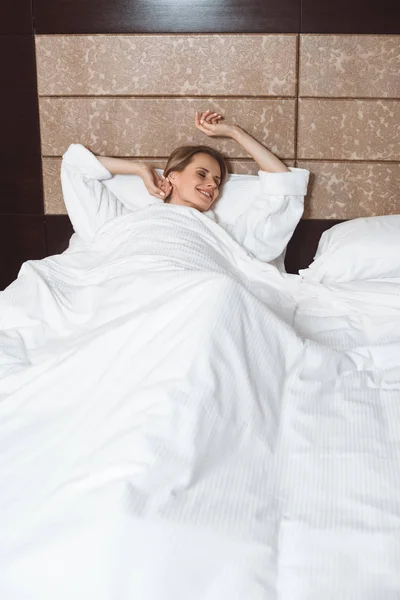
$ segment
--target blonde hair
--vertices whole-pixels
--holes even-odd
[[[167,163],[164,169],[164,176],[167,177],[172,172],[182,172],[192,161],[193,157],[197,154],[202,153],[207,154],[216,160],[219,165],[221,173],[221,181],[220,185],[222,185],[226,179],[228,174],[228,170],[223,155],[218,151],[208,146],[197,145],[199,146],[182,146],[175,149],[170,155],[167,161]],[[165,200],[166,203],[170,196],[169,196]]]

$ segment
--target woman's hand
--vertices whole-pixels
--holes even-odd
[[[269,172],[288,172],[289,170],[284,163],[264,146],[239,126],[222,122],[223,116],[217,113],[213,113],[209,110],[202,113],[196,112],[195,119],[195,123],[197,128],[208,136],[214,137],[221,136],[230,138],[236,141],[254,160],[262,170]]]
[[[171,186],[169,182],[164,178],[157,173],[154,168],[147,164],[141,163],[137,173],[142,179],[146,188],[150,195],[163,200],[168,196],[171,190]]]
[[[220,137],[218,136],[233,138],[240,128],[235,125],[223,122],[224,118],[220,113],[212,113],[210,110],[200,113],[196,111],[195,118],[195,124],[198,129],[210,137]]]

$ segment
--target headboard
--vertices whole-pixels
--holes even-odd
[[[16,276],[18,265],[24,260],[63,251],[67,246],[72,229],[63,203],[59,175],[62,155],[70,144],[80,142],[97,154],[133,158],[161,167],[173,148],[184,143],[205,143],[219,148],[227,156],[231,173],[255,173],[258,167],[233,141],[207,138],[193,127],[194,110],[213,109],[235,119],[290,166],[306,167],[312,174],[303,217],[288,247],[286,265],[289,272],[296,272],[312,262],[321,232],[337,223],[355,217],[400,213],[400,81],[398,74],[400,35],[326,35],[302,33],[213,33],[51,34],[35,34],[36,63],[44,212],[35,222],[45,240],[34,248],[22,245],[0,274],[0,288]]]

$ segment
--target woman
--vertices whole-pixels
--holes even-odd
[[[81,144],[72,144],[63,157],[61,176],[65,204],[78,239],[88,243],[92,241],[101,227],[110,220],[154,203],[194,209],[219,225],[238,243],[255,257],[264,262],[270,262],[280,257],[276,266],[283,269],[283,253],[303,212],[309,172],[304,169],[288,169],[276,156],[237,125],[225,122],[222,115],[208,111],[195,114],[195,126],[207,136],[231,138],[250,154],[260,168],[258,197],[248,202],[243,198],[244,210],[235,213],[234,205],[231,213],[223,215],[215,205],[227,175],[227,168],[222,154],[209,146],[183,146],[173,151],[168,160],[162,177],[148,164],[125,159],[106,157],[96,157]],[[112,192],[112,186],[104,185],[104,181],[118,175],[140,175],[149,194],[155,199],[152,203],[147,197],[141,205],[140,197],[129,210],[129,199],[125,204]]]
[[[171,204],[193,207],[202,212],[208,211],[219,196],[222,184],[226,178],[227,170],[223,157],[218,151],[206,146],[184,146],[173,151],[169,158],[161,178],[153,168],[146,164],[108,157],[98,157],[98,159],[111,174],[136,174],[142,178],[147,189],[150,194]],[[285,172],[290,171],[276,156],[237,125],[226,123],[222,115],[208,110],[200,114],[196,111],[195,124],[198,129],[208,136],[213,137],[226,137],[234,140],[241,145],[243,149],[251,155],[262,171],[271,172]]]

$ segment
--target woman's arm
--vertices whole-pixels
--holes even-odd
[[[63,156],[61,167],[61,179],[64,201],[75,232],[87,243],[93,240],[99,228],[112,219],[128,212],[112,191],[105,185],[105,181],[111,178],[111,174],[97,158],[96,156],[81,144],[71,144]]]
[[[231,137],[245,149],[248,152],[263,171],[275,173],[289,171],[285,164],[270,151],[241,128],[237,126],[232,126],[235,128]]]
[[[165,193],[162,189],[164,185],[164,181],[150,165],[133,161],[129,159],[124,159],[118,158],[97,156],[97,158],[102,165],[113,175],[136,175],[141,177],[150,195],[154,196],[161,199],[164,199]]]
[[[284,163],[265,147],[237,125],[222,122],[223,116],[217,113],[213,113],[207,111],[201,114],[196,112],[195,122],[197,128],[207,135],[213,137],[223,136],[233,139],[243,147],[259,166],[261,170],[274,173],[283,172],[288,172],[289,170]]]
[[[109,172],[113,175],[123,174],[140,175],[140,163],[133,161],[129,159],[125,159],[109,157],[97,156],[97,158]]]

